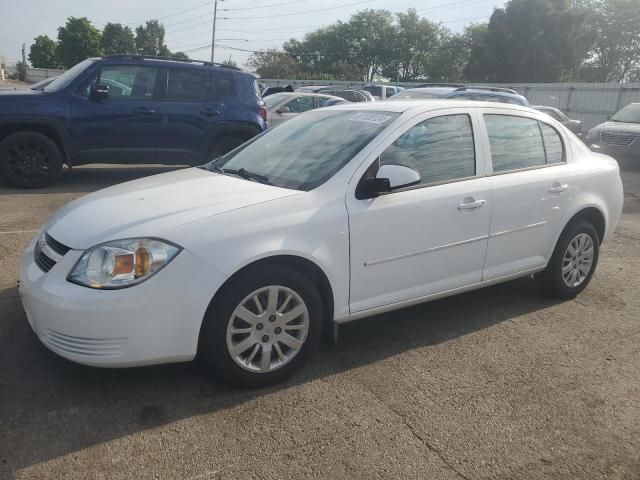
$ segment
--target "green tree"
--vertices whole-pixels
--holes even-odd
[[[590,13],[588,22],[589,30],[595,33],[594,46],[589,60],[583,68],[581,75],[586,80],[599,82],[620,81],[627,81],[640,76],[640,34],[638,30],[640,23],[640,2],[636,0],[595,0],[587,2],[586,7]]]
[[[226,60],[223,60],[222,64],[225,65],[233,67],[237,67],[238,66],[237,62],[234,61],[230,58]]]
[[[67,68],[69,68],[89,57],[100,56],[103,54],[101,46],[101,35],[99,30],[94,27],[86,17],[77,18],[73,17],[69,17],[65,26],[58,28],[58,43],[56,49],[56,56],[60,64]]]
[[[127,26],[123,26],[118,23],[107,23],[103,29],[102,36],[102,47],[106,55],[113,54],[132,54],[136,53],[136,48],[134,35],[131,29]]]
[[[295,78],[300,70],[295,60],[290,55],[283,51],[275,49],[268,49],[266,50],[253,53],[249,58],[247,65],[263,78]]]
[[[189,59],[188,55],[183,52],[174,52],[176,53],[171,53],[170,55],[172,58],[188,60]]]
[[[32,66],[36,68],[56,68],[58,65],[56,57],[56,42],[48,37],[47,35],[41,35],[35,38],[34,43],[30,46],[29,60]]]
[[[164,26],[156,20],[150,20],[143,26],[138,26],[136,29],[135,44],[139,54],[153,56],[169,56],[170,52],[164,41],[165,33]]]
[[[474,39],[477,43],[472,46],[470,64],[467,72],[471,80],[498,82],[555,82],[574,78],[579,66],[585,61],[590,46],[590,33],[585,27],[586,13],[579,4],[570,0],[510,0],[503,9],[494,9],[485,33],[478,32]]]

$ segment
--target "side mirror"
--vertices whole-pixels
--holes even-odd
[[[91,85],[90,90],[90,97],[95,100],[103,100],[108,98],[109,92],[109,86],[102,84],[94,84],[96,85]]]
[[[357,188],[356,196],[358,199],[375,198],[381,194],[388,193],[396,189],[410,186],[418,184],[421,181],[419,173],[412,168],[400,165],[389,164],[380,166],[375,178],[370,178],[362,181]]]
[[[277,113],[281,114],[286,113],[290,113],[291,110],[290,107],[286,106],[281,106],[277,111]]]

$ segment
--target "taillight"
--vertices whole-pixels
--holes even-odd
[[[266,123],[267,120],[267,111],[265,106],[264,105],[260,105],[259,108],[259,113],[262,118]]]

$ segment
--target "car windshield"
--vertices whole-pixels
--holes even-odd
[[[392,96],[387,100],[396,100],[419,99],[431,99],[442,98],[442,96],[435,94],[422,91],[416,91],[406,90],[404,91]]]
[[[640,123],[640,103],[635,103],[628,105],[611,117],[611,120],[617,122],[636,123]]]
[[[87,68],[95,61],[91,59],[86,59],[65,72],[54,80],[43,89],[43,91],[48,93],[57,92],[65,88],[83,72]]]
[[[276,105],[285,99],[286,98],[291,96],[286,94],[281,93],[277,93],[268,96],[263,99],[264,102],[267,109],[271,109]]]
[[[344,110],[319,110],[300,115],[256,137],[239,148],[220,158],[201,167],[211,171],[218,171],[222,168],[264,177],[265,182],[281,187],[306,191],[314,189],[329,179],[356,155],[400,114],[390,112]]]

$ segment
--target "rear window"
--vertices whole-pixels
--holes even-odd
[[[233,89],[232,75],[221,73],[223,72],[212,72],[207,70],[170,68],[167,73],[167,91],[166,98],[172,100],[195,101],[202,101],[217,97],[224,96],[232,93]]]

